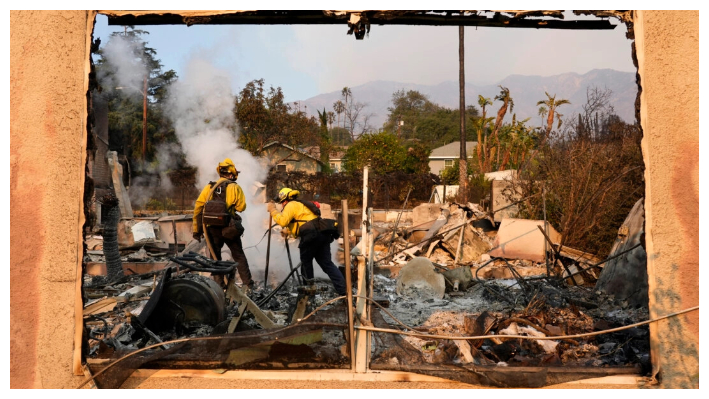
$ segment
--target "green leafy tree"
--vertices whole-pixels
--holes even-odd
[[[403,169],[406,173],[417,174],[430,173],[429,159],[428,158],[431,153],[431,149],[427,146],[419,142],[415,142],[405,146],[406,154],[403,165]]]
[[[372,134],[363,134],[350,146],[345,154],[343,161],[343,169],[348,172],[352,172],[362,170],[365,165],[369,164],[372,171],[376,174],[384,174],[403,169],[407,158],[407,151],[400,143],[395,135],[387,132]]]
[[[384,130],[397,133],[401,138],[419,140],[427,143],[434,148],[460,139],[460,122],[459,111],[443,107],[430,101],[426,95],[414,90],[405,91],[400,90],[392,94],[392,106],[388,108],[389,114],[384,126]],[[478,111],[473,105],[466,107],[466,141],[474,141],[475,135],[472,121],[478,116]],[[403,126],[398,125],[400,121],[404,121]]]
[[[314,117],[309,117],[305,112],[298,109],[293,110],[291,106],[284,101],[284,95],[280,87],[272,87],[265,93],[263,79],[258,79],[247,83],[236,98],[235,113],[241,129],[239,140],[241,146],[256,155],[260,154],[264,146],[273,141],[278,141],[296,147],[311,145],[320,145],[322,138],[320,134],[319,123]]]
[[[349,131],[341,127],[335,127],[331,129],[332,144],[338,146],[349,146],[352,142],[351,136],[349,135]]]
[[[512,123],[503,125],[500,132],[501,153],[504,153],[501,162],[498,167],[498,170],[504,170],[508,167],[515,169],[519,168],[525,159],[528,152],[533,146],[536,138],[536,134],[534,130],[526,125],[531,118],[527,118],[521,121],[517,121],[516,117],[513,113]]]

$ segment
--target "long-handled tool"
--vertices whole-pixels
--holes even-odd
[[[268,279],[269,266],[270,258],[271,233],[272,229],[272,216],[269,215],[269,218],[268,227],[269,225],[268,232],[267,250],[266,257],[265,271],[264,284],[264,288],[268,287],[267,283]]]
[[[293,266],[290,252],[289,245],[288,237],[285,237],[285,245],[288,257],[289,262],[290,270],[293,271]],[[296,274],[297,278],[301,285],[305,285],[303,279],[298,271],[296,271]]]

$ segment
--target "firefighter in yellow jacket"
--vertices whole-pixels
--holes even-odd
[[[278,212],[274,202],[269,202],[267,208],[274,221],[281,226],[288,229],[295,238],[301,238],[299,245],[302,272],[305,278],[311,281],[314,277],[313,262],[314,258],[321,268],[329,277],[333,284],[338,295],[347,295],[346,283],[342,274],[332,261],[330,246],[333,239],[317,231],[310,230],[306,235],[302,234],[304,225],[318,216],[308,208],[316,205],[319,209],[319,204],[306,201],[296,200],[300,192],[287,188],[282,188],[274,200],[282,204],[282,212]]]
[[[242,189],[236,182],[239,173],[231,159],[225,158],[216,168],[220,178],[215,182],[211,182],[204,187],[195,204],[193,219],[193,238],[200,241],[203,233],[203,222],[207,229],[207,237],[217,259],[221,261],[221,249],[225,243],[230,250],[234,259],[237,263],[237,270],[244,285],[252,288],[254,284],[241,241],[241,236],[244,231],[240,215],[236,212],[243,212],[246,208],[246,199]]]

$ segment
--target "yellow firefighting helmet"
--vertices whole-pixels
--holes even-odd
[[[225,158],[224,161],[220,162],[217,167],[216,169],[219,174],[223,173],[223,171],[237,175],[239,172],[230,158]]]
[[[279,192],[274,201],[281,203],[287,200],[292,200],[296,198],[299,194],[299,191],[288,188],[282,188]]]

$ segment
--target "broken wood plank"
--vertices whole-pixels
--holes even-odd
[[[117,303],[116,298],[110,297],[112,298],[107,298],[87,306],[83,310],[83,317],[87,316],[101,313],[108,312],[114,309]]]
[[[231,281],[226,293],[227,297],[234,300],[241,305],[245,302],[247,303],[246,309],[253,314],[257,322],[265,329],[275,328],[276,324],[264,314],[262,310]]]
[[[239,306],[238,311],[239,315],[232,318],[228,327],[227,332],[232,334],[235,330],[239,322],[245,311],[247,306],[247,302],[244,302]]]
[[[565,246],[559,251],[559,255],[574,260],[574,261],[586,263],[594,265],[601,263],[604,260],[600,258],[593,254],[576,249]],[[555,244],[556,248],[559,245]]]
[[[333,369],[311,370],[299,369],[291,363],[293,369],[283,370],[229,370],[223,373],[218,373],[213,370],[185,369],[137,369],[130,377],[143,379],[152,378],[214,378],[232,380],[276,380],[325,381],[371,381],[394,382],[450,382],[449,380],[437,377],[407,372],[380,370],[374,373],[353,373],[349,370]]]
[[[442,240],[435,240],[430,244],[426,254],[427,259],[429,257],[435,248],[441,241]]]
[[[456,345],[463,356],[465,363],[473,363],[474,359],[471,353],[471,351],[470,344],[465,340],[453,340],[453,341]]]
[[[309,300],[309,296],[308,295],[304,295],[298,299],[296,308],[291,320],[290,323],[296,322],[303,318],[305,314],[307,304]]]
[[[458,242],[456,250],[454,262],[454,266],[458,265],[458,260],[459,262],[460,256],[461,248],[463,240],[465,225],[461,226],[459,236]]]
[[[83,363],[81,366],[83,373],[86,378],[92,378],[93,376],[87,364]],[[91,379],[87,384],[86,387],[89,389],[98,389],[97,385],[95,384],[95,380]]]

